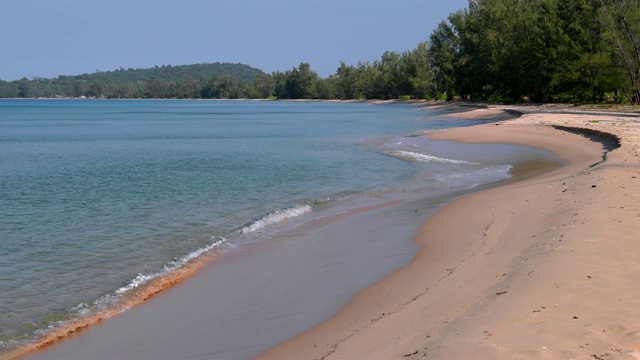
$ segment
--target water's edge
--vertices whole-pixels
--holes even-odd
[[[160,271],[148,274],[141,274],[125,286],[115,291],[120,297],[116,299],[107,297],[100,300],[105,304],[98,304],[97,311],[84,312],[81,304],[78,309],[78,316],[49,330],[35,342],[29,345],[26,350],[31,350],[45,347],[50,349],[47,345],[58,343],[60,339],[121,313],[149,299],[154,295],[170,288],[188,278],[202,278],[200,270],[204,268],[218,267],[218,264],[227,263],[233,256],[228,256],[229,252],[238,254],[247,248],[237,250],[225,236],[212,238],[210,244],[169,263]],[[409,208],[414,209],[416,216],[411,225],[404,224],[396,229],[402,228],[408,237],[425,218],[425,213],[431,213],[440,206],[461,195],[488,187],[498,186],[503,180],[461,191],[439,196],[429,193],[417,197],[421,200],[401,200],[395,199],[386,205],[355,207],[350,210],[360,216],[367,217],[396,208],[406,218]],[[326,204],[320,203],[311,204],[300,204],[287,208],[277,209],[234,231],[234,235],[241,236],[260,231],[272,226],[277,228],[278,224],[293,220],[301,223],[294,232],[320,222],[325,226],[341,222],[330,220],[331,216],[327,215],[317,216]],[[443,158],[437,157],[425,158],[424,154],[416,154],[402,150],[392,150],[389,155],[416,161],[440,162]],[[25,347],[9,352],[8,357],[24,353]],[[445,163],[456,164],[458,160],[448,160],[444,157]],[[399,262],[407,261],[407,254],[403,254],[405,259]],[[369,282],[382,278],[378,276]],[[379,198],[378,202],[386,203]],[[465,160],[465,164],[473,164]],[[417,195],[411,193],[411,198]],[[396,263],[392,268],[398,268]],[[390,226],[386,229],[394,229]]]

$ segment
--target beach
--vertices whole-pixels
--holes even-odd
[[[430,131],[424,135],[430,139],[472,143],[499,143],[530,146],[550,151],[564,162],[564,167],[544,161],[528,161],[512,168],[513,179],[455,197],[421,199],[418,193],[414,202],[389,203],[361,209],[332,221],[309,237],[304,225],[279,241],[254,247],[250,250],[222,257],[187,280],[123,314],[30,355],[29,359],[75,358],[184,358],[188,357],[286,359],[436,358],[441,359],[490,358],[616,358],[640,359],[640,317],[638,244],[635,237],[640,217],[640,167],[638,163],[640,132],[636,116],[550,112],[542,108],[524,107],[444,105],[453,116],[470,120],[496,118],[505,120],[469,127]],[[370,246],[368,237],[406,238],[409,246],[385,245],[374,252],[358,251]],[[363,281],[363,267],[370,285],[351,297],[356,280]],[[241,300],[219,289],[241,285],[244,296]],[[319,253],[308,254],[319,239],[330,240]],[[233,336],[233,328],[254,328],[246,337]],[[215,340],[229,345],[228,352],[216,352]],[[309,329],[308,319],[329,319]],[[352,243],[339,241],[344,234],[358,240]],[[504,111],[525,113],[515,120]],[[231,306],[238,306],[244,311],[229,314]],[[391,274],[378,281],[380,274]]]
[[[10,189],[18,200],[42,179],[56,179],[51,186],[33,194],[37,219],[21,218],[26,225],[12,240],[23,253],[36,252],[37,258],[12,258],[2,270],[14,285],[2,293],[3,336],[0,340],[0,358],[10,349],[19,352],[43,349],[34,358],[177,358],[207,356],[229,359],[249,359],[329,318],[347,303],[353,294],[409,263],[418,249],[411,239],[422,222],[450,199],[509,176],[510,166],[532,158],[555,159],[549,152],[510,145],[479,145],[427,140],[421,134],[430,129],[468,126],[479,123],[444,115],[450,111],[422,111],[413,104],[258,102],[99,101],[77,102],[61,100],[8,104],[7,112],[21,111],[28,121],[12,122],[10,116],[1,117],[13,127],[18,139],[42,131],[39,139],[5,147],[4,156],[22,171],[2,174],[16,185]],[[58,243],[44,252],[27,245],[42,232],[48,233],[46,243]],[[59,120],[43,129],[40,125],[42,108]],[[53,157],[38,152],[39,146],[49,146],[51,137],[58,139]],[[75,219],[72,228],[49,225]],[[32,158],[57,166],[31,166]],[[18,204],[2,208],[10,219]],[[77,132],[91,141],[74,141]],[[70,132],[60,125],[76,121]],[[98,109],[101,115],[86,122],[88,117]],[[111,132],[126,122],[127,131]],[[69,201],[63,209],[57,199]],[[12,266],[30,271],[14,272]]]
[[[567,165],[538,176],[475,193],[455,200],[424,222],[414,240],[422,248],[410,264],[354,296],[350,303],[331,319],[263,354],[261,359],[401,359],[535,358],[546,359],[640,359],[640,262],[637,257],[640,247],[637,237],[640,221],[640,128],[636,116],[571,113],[555,113],[542,109],[495,106],[493,110],[511,109],[525,113],[518,119],[460,129],[432,132],[429,138],[473,142],[502,142],[528,145],[548,149],[566,161]],[[466,116],[485,115],[486,109],[467,111]],[[579,128],[594,141],[567,128]]]

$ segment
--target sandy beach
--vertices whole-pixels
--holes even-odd
[[[531,178],[471,194],[452,202],[425,222],[414,240],[422,248],[410,264],[354,296],[350,303],[331,319],[263,354],[260,359],[468,359],[472,358],[607,359],[640,359],[640,243],[637,236],[640,225],[640,125],[635,116],[576,113],[554,113],[539,107],[492,107],[464,112],[467,119],[480,118],[504,110],[522,111],[524,115],[517,119],[466,128],[429,133],[429,138],[473,142],[496,142],[528,145],[550,150],[567,162],[566,166]]]

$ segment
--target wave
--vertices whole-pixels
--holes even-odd
[[[10,342],[4,341],[0,344],[9,349],[9,357],[21,356],[29,352],[43,347],[57,340],[97,322],[121,313],[192,275],[205,265],[211,258],[217,256],[215,251],[229,245],[229,238],[212,236],[210,244],[187,254],[164,265],[162,269],[152,273],[144,274],[139,274],[123,286],[91,303],[82,303],[72,308],[69,313],[70,317],[64,320],[54,321],[47,326],[35,332],[36,339],[24,343],[20,341]],[[303,215],[312,211],[312,207],[308,205],[299,205],[294,207],[276,211],[230,234],[240,235],[253,233],[275,224]]]
[[[243,234],[247,234],[255,232],[261,230],[270,225],[276,224],[285,221],[305,214],[312,211],[311,205],[299,205],[294,207],[286,209],[280,210],[275,211],[260,219],[255,221],[239,230],[239,233]]]
[[[390,155],[404,158],[408,158],[412,160],[423,162],[432,163],[457,164],[480,165],[477,163],[467,161],[450,159],[437,157],[435,156],[418,153],[400,150],[390,151]]]
[[[496,181],[507,179],[511,176],[509,173],[512,167],[511,165],[492,165],[478,169],[471,169],[461,170],[454,172],[440,172],[432,175],[433,179],[441,183],[445,183],[449,187],[467,187],[472,188],[482,184],[490,183]]]
[[[139,274],[125,286],[121,287],[114,292],[120,295],[128,292],[140,286],[145,284],[154,279],[167,274],[184,266],[190,261],[221,246],[227,242],[227,239],[223,237],[218,238],[212,237],[213,242],[209,245],[196,250],[178,259],[172,261],[164,266],[163,270],[149,274]]]
[[[220,247],[227,244],[228,240],[226,237],[214,237],[210,239],[214,241],[206,246],[198,249],[178,259],[172,261],[165,265],[162,270],[148,274],[139,274],[126,285],[114,291],[118,295],[122,295],[127,293],[160,277],[165,276],[182,268],[191,261]],[[242,234],[249,234],[263,229],[270,225],[276,224],[302,215],[312,211],[311,206],[307,205],[300,205],[290,208],[276,211],[240,229],[237,233]],[[110,298],[106,297],[103,302],[109,302]]]
[[[127,284],[115,290],[115,297],[110,294],[103,297],[94,303],[100,308],[104,308],[109,306],[116,302],[118,297],[125,295],[136,289],[148,284],[154,280],[171,274],[183,268],[193,260],[198,258],[206,254],[227,244],[228,240],[226,237],[217,237],[213,236],[210,244],[172,261],[164,265],[163,269],[153,273],[143,274],[139,274]],[[249,234],[263,229],[270,225],[276,224],[299,216],[312,211],[311,205],[300,205],[290,208],[276,211],[240,229],[235,233],[242,234]],[[87,307],[84,303],[75,308],[79,309]]]
[[[147,284],[156,279],[172,273],[184,267],[191,261],[227,244],[228,240],[226,237],[216,237],[211,237],[212,243],[196,250],[182,257],[165,264],[162,270],[153,273],[143,274],[139,274],[126,285],[115,290],[115,294],[120,296],[128,293],[135,289]],[[311,212],[312,208],[308,205],[300,205],[290,208],[276,211],[240,229],[235,233],[244,234],[249,234],[263,229],[270,225],[276,224],[302,215]],[[113,295],[107,295],[97,301],[95,305],[110,305],[113,301]]]
[[[194,274],[206,264],[216,254],[210,251],[226,242],[223,238],[213,243],[172,262],[166,265],[164,270],[147,275],[141,274],[137,276],[126,285],[109,294],[105,295],[91,304],[82,303],[75,307],[69,312],[70,318],[53,322],[34,333],[36,338],[31,341],[14,343],[17,347],[9,349],[7,357],[10,358],[23,356],[28,353],[48,345],[58,340],[98,322],[119,314],[180,282]]]

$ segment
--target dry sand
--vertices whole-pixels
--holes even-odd
[[[411,264],[357,294],[350,303],[331,319],[261,355],[268,359],[402,359],[497,359],[529,358],[552,359],[640,359],[640,157],[640,124],[638,117],[547,113],[546,109],[509,107],[526,113],[520,118],[497,123],[430,133],[429,138],[476,142],[497,142],[531,145],[552,151],[567,162],[566,166],[525,180],[474,193],[454,201],[425,222],[414,240],[423,247]],[[603,162],[603,144],[551,125],[594,130],[615,135],[621,140],[620,147],[607,153]],[[483,109],[465,112],[465,118],[484,117],[488,111]],[[597,138],[611,146],[611,136]],[[495,106],[490,112],[505,108]]]

